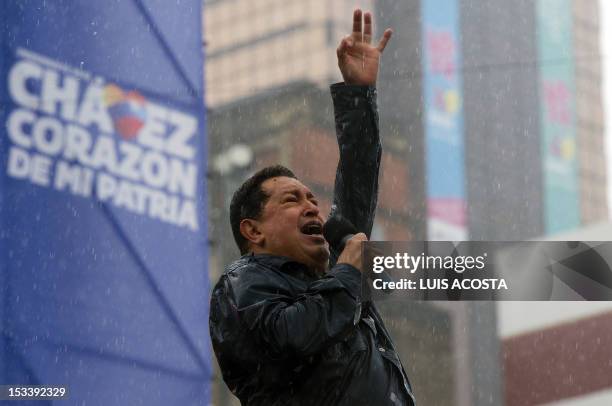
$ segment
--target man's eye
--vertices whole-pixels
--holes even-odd
[[[285,203],[288,202],[297,202],[297,198],[293,197],[287,197],[289,198],[285,198],[283,202]]]

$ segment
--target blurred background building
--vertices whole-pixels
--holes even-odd
[[[206,69],[206,83],[209,90],[206,97],[207,104],[213,108],[262,92],[298,81],[307,81],[323,86],[340,79],[334,54],[340,38],[350,32],[353,22],[350,18],[354,5],[353,1],[295,0],[284,1],[280,0],[206,0],[204,11],[204,20],[207,64]],[[372,9],[373,0],[366,0],[359,4],[366,9]]]
[[[608,207],[606,203],[606,173],[605,144],[604,136],[606,124],[604,118],[602,99],[602,63],[599,57],[601,53],[599,48],[601,29],[601,20],[599,3],[594,0],[573,2],[573,26],[576,69],[576,105],[578,145],[580,169],[580,187],[582,224],[589,224],[605,221],[608,217]]]
[[[379,108],[383,151],[378,212],[372,238],[381,240],[432,239],[509,240],[534,239],[603,222],[608,220],[601,81],[599,4],[597,0],[492,0],[485,2],[469,0],[388,0],[354,1],[207,0],[204,6],[205,76],[208,116],[211,231],[211,279],[215,282],[224,266],[239,255],[230,232],[228,207],[232,192],[251,172],[275,162],[289,167],[319,196],[325,214],[329,209],[338,155],[328,85],[340,80],[335,51],[340,39],[350,31],[352,10],[357,6],[374,11],[377,32],[390,25],[395,34],[385,52],[379,76]],[[608,306],[567,313],[576,317],[552,317],[561,307],[498,303],[423,303],[406,310],[385,302],[381,306],[414,384],[418,401],[428,405],[526,405],[550,403],[612,387],[612,381],[604,376],[597,384],[569,390],[550,389],[573,384],[572,373],[584,357],[590,359],[597,355],[576,350],[583,343],[598,345],[596,341],[581,341],[581,331],[611,314]],[[564,363],[554,380],[525,387],[525,376],[540,379],[548,367],[516,368],[529,358],[547,360],[551,371],[559,361]],[[217,375],[215,404],[231,404],[232,398]],[[539,316],[526,329],[517,315],[531,310]],[[596,239],[587,227],[580,233],[581,240]],[[538,337],[545,337],[549,346],[538,346]],[[611,368],[600,365],[600,370],[612,376]],[[599,335],[600,339],[612,344],[610,335]],[[446,147],[437,143],[443,138],[451,140]],[[573,405],[609,403],[583,403],[576,397]],[[437,205],[451,200],[452,206]]]

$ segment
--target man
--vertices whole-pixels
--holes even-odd
[[[361,302],[361,244],[371,232],[376,205],[381,148],[378,133],[375,86],[380,56],[391,36],[391,30],[386,30],[376,48],[371,45],[372,19],[370,14],[355,9],[352,34],[343,39],[337,50],[338,62],[345,83],[331,86],[334,105],[340,156],[335,185],[333,213],[342,215],[363,231],[350,239],[342,253],[330,255],[328,245],[322,235],[323,220],[315,196],[289,169],[279,166],[265,168],[248,179],[235,193],[230,206],[230,219],[234,236],[243,256],[229,266],[214,288],[211,296],[210,327],[212,342],[225,382],[244,405],[413,405],[414,400],[408,379],[381,318],[372,304]]]

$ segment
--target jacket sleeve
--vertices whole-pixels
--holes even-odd
[[[295,295],[291,286],[271,270],[257,267],[249,267],[236,274],[225,274],[214,289],[211,301],[211,335],[214,341],[227,340],[240,335],[248,336],[268,358],[280,360],[291,357],[307,357],[318,353],[333,343],[340,340],[353,329],[360,317],[361,307],[361,276],[358,270],[347,264],[338,264],[322,278],[311,283],[303,294]],[[227,320],[235,320],[239,322],[232,327],[221,325]]]
[[[380,143],[376,97],[376,88],[369,86],[351,86],[340,83],[331,86],[331,91],[334,107],[335,123],[340,156],[335,181],[333,205],[330,215],[339,214],[353,223],[360,232],[364,232],[369,238],[372,230],[377,201],[378,189],[378,179],[382,148]],[[339,253],[332,252],[330,264],[334,265]]]

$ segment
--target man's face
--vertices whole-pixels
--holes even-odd
[[[298,180],[287,177],[275,177],[262,182],[262,190],[270,196],[263,209],[259,222],[259,228],[264,237],[262,245],[263,251],[275,255],[286,256],[306,265],[311,269],[321,271],[325,269],[329,256],[328,245],[322,234],[323,219],[320,214],[317,201],[311,191]]]

